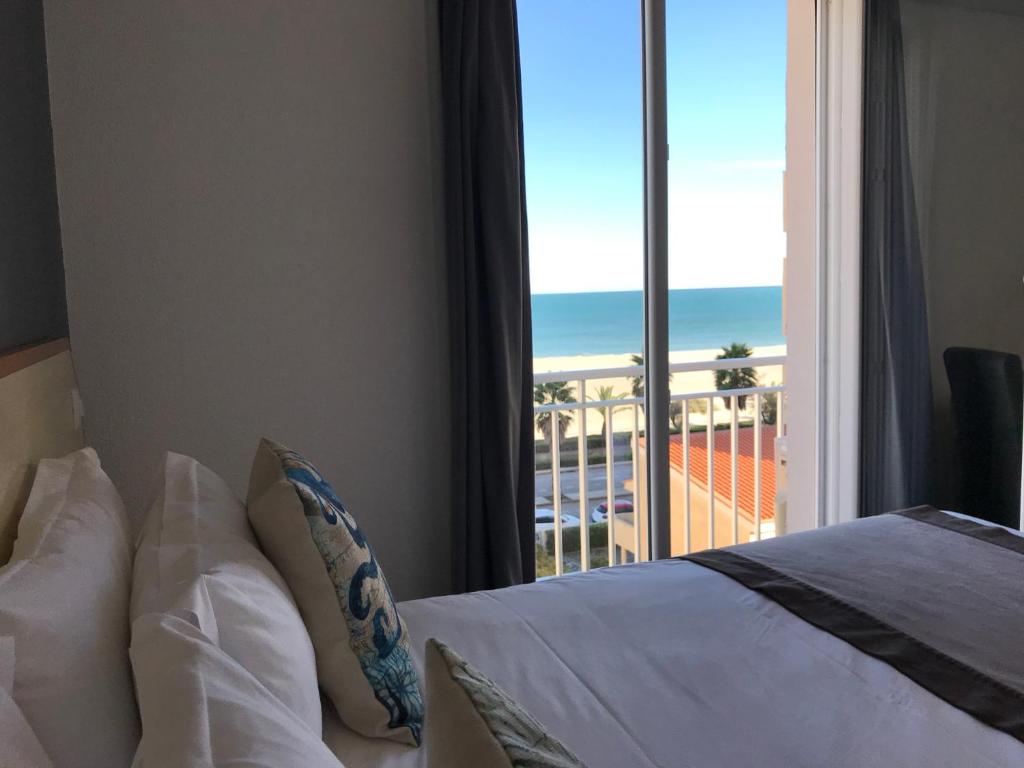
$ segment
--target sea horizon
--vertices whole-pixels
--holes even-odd
[[[533,322],[533,356],[537,358],[588,355],[639,353],[643,347],[643,291],[619,291],[614,292],[560,293],[533,294],[532,298]],[[737,342],[756,347],[786,344],[782,326],[782,286],[758,286],[754,287],[677,289],[669,291],[669,350],[676,351],[715,349]]]

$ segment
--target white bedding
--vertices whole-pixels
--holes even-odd
[[[509,692],[591,768],[636,766],[866,768],[874,766],[986,767],[1024,765],[1024,744],[952,707],[885,664],[797,618],[773,602],[719,574],[690,563],[667,561],[595,571],[517,588],[408,602],[399,606],[411,634],[418,667],[422,671],[423,644],[429,636],[443,640]],[[367,740],[346,730],[328,705],[325,709],[325,741],[348,768],[409,768],[426,765],[426,752],[381,740]]]

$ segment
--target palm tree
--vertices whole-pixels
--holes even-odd
[[[644,377],[641,375],[630,378],[631,386],[632,397],[642,399],[644,396]],[[644,358],[642,354],[632,354],[631,359],[634,366],[644,366]]]
[[[688,401],[670,401],[669,408],[669,413],[670,423],[672,428],[681,430],[682,424],[683,409],[686,405]]]
[[[730,370],[716,370],[714,374],[716,389],[720,390],[743,389],[758,386],[758,376],[755,369],[747,367]],[[715,360],[748,358],[752,356],[753,350],[748,344],[735,342],[726,347],[722,347],[722,353],[716,356]],[[746,402],[746,396],[742,395],[736,398],[739,410],[744,410]],[[731,397],[722,397],[726,407],[731,408]]]
[[[644,377],[641,375],[630,378],[632,396],[642,400],[645,394]],[[644,366],[644,358],[642,354],[631,354],[631,360],[634,366]],[[669,384],[671,385],[673,376],[670,372],[668,379]]]
[[[620,400],[626,397],[626,393],[616,393],[613,386],[599,386],[596,390],[596,394],[589,399],[592,401],[601,401]],[[612,416],[612,409],[610,406],[600,409],[603,420],[602,433],[602,444],[607,445],[607,432]]]
[[[541,405],[552,403],[573,403],[577,402],[573,394],[574,388],[568,386],[566,381],[536,384],[534,388],[534,400],[536,404]],[[551,431],[552,411],[537,413],[536,420],[537,427],[549,443],[552,437]],[[558,431],[560,440],[564,439],[568,427],[572,419],[571,413],[564,411],[558,411]]]

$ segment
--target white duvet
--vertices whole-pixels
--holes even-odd
[[[421,671],[424,642],[429,636],[443,640],[508,691],[591,768],[682,766],[706,768],[856,768],[916,766],[960,768],[1024,766],[1024,745],[943,702],[895,670],[797,618],[778,605],[719,574],[690,563],[669,561],[594,571],[517,588],[401,603]],[[348,768],[409,768],[426,765],[426,751],[360,737],[346,730],[328,706],[325,711],[325,742]]]

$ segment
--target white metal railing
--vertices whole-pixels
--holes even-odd
[[[607,400],[587,400],[587,381],[628,378],[644,380],[644,366],[626,366],[614,368],[568,370],[534,374],[534,384],[559,383],[576,386],[576,401],[536,404],[534,415],[549,414],[552,528],[550,534],[537,532],[538,543],[546,549],[548,535],[553,541],[554,573],[560,576],[566,569],[562,516],[565,493],[563,484],[561,415],[569,412],[576,420],[578,526],[580,542],[579,570],[586,571],[595,566],[590,538],[590,504],[587,413],[597,408],[603,414],[605,426],[605,521],[607,525],[607,565],[617,565],[615,528],[618,522],[616,513],[615,436],[623,432],[615,430],[615,413],[630,409],[630,470],[634,561],[643,559],[645,549],[641,522],[648,520],[648,510],[642,510],[639,495],[641,479],[638,452],[639,439],[645,433],[643,397],[624,397]],[[784,385],[746,387],[670,394],[670,403],[681,403],[680,418],[683,488],[682,517],[684,552],[716,546],[715,432],[717,425],[714,404],[716,397],[729,400],[730,486],[732,542],[739,543],[740,513],[738,500],[739,416],[739,397],[751,398],[753,406],[754,488],[753,537],[760,539],[762,529],[762,408],[765,396],[775,394],[777,405],[775,423],[780,431],[784,422]],[[706,409],[707,476],[703,479],[707,492],[707,542],[696,542],[692,534],[691,460],[691,403],[702,401]],[[670,364],[670,373],[692,373],[786,365],[786,355],[678,363]]]

